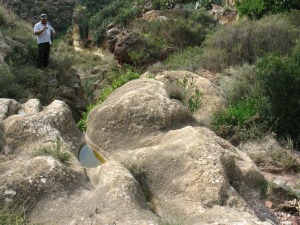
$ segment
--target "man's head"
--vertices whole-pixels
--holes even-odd
[[[46,24],[47,22],[47,14],[41,14],[40,17],[42,24]]]

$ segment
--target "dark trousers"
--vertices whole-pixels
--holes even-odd
[[[47,67],[48,63],[48,61],[50,50],[50,46],[49,42],[45,42],[47,43],[42,43],[38,44],[39,53],[38,56],[38,67],[40,68]]]

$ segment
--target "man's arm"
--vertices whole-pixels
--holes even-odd
[[[35,25],[34,32],[34,34],[37,35],[39,35],[47,29],[46,25],[45,27],[44,25],[42,29],[38,29]]]

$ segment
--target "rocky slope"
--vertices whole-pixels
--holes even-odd
[[[216,135],[207,128],[197,125],[197,120],[179,100],[170,98],[166,83],[148,78],[144,78],[128,83],[115,91],[107,100],[93,110],[89,116],[88,129],[86,140],[107,160],[103,165],[90,169],[81,167],[77,159],[79,148],[84,141],[71,116],[69,108],[63,102],[55,101],[47,107],[42,107],[38,100],[31,100],[23,105],[13,100],[1,99],[2,127],[2,142],[0,167],[1,171],[0,197],[1,205],[8,202],[21,202],[27,199],[25,204],[29,222],[35,224],[51,224],[55,223],[72,224],[164,224],[165,222],[187,224],[266,224],[273,224],[277,221],[267,209],[257,214],[248,203],[249,199],[256,202],[255,207],[265,208],[259,200],[260,185],[264,178],[251,159],[244,153]],[[50,156],[35,156],[33,153],[37,148],[55,146],[56,137],[60,138],[63,150],[73,155],[69,163],[65,164]]]

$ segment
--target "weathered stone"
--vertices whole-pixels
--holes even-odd
[[[113,153],[114,157],[119,160],[128,167],[131,172],[141,184],[145,192],[148,193],[148,200],[154,212],[164,218],[172,219],[176,221],[183,221],[183,224],[206,224],[215,223],[236,224],[271,224],[267,222],[263,223],[256,217],[252,209],[248,206],[243,197],[247,198],[249,193],[251,193],[251,198],[257,198],[253,193],[257,194],[261,183],[264,179],[255,165],[249,158],[231,145],[226,141],[218,137],[212,132],[206,128],[200,128],[186,127],[179,130],[174,130],[169,132],[158,141],[157,145],[129,151],[119,151]],[[247,186],[249,189],[245,188],[245,184],[252,184]]]
[[[56,138],[58,137],[75,152],[78,150],[80,144],[78,140],[80,140],[81,134],[76,125],[72,117],[72,113],[67,105],[61,101],[55,100],[48,106],[44,108],[44,110],[36,114],[17,114],[9,117],[3,121],[3,143],[13,149],[19,149],[23,151],[30,151],[47,144],[51,145],[56,142]]]
[[[21,107],[21,104],[20,104],[16,101],[12,99],[10,99],[0,98],[0,123],[8,117],[14,114],[18,113]]]
[[[71,169],[53,157],[47,156],[39,156],[32,158],[31,157],[22,155],[22,156],[15,157],[0,163],[0,205],[4,207],[4,203],[13,202],[16,204],[22,204],[27,209],[34,205],[46,194],[68,193],[75,189],[81,179],[85,180],[84,173]]]
[[[157,225],[158,218],[151,211],[147,205],[140,187],[136,180],[132,176],[121,164],[112,161],[106,163],[100,167],[93,169],[89,169],[88,173],[91,179],[91,184],[86,184],[76,192],[67,195],[64,193],[59,196],[59,199],[47,198],[38,203],[32,211],[30,215],[29,221],[34,224],[50,224],[54,223],[65,224],[112,224],[135,225]]]
[[[177,100],[170,99],[163,83],[152,79],[140,79],[131,81],[119,88],[108,97],[102,104],[95,107],[90,113],[87,120],[87,138],[92,146],[96,146],[111,151],[119,148],[126,149],[131,149],[141,147],[147,144],[156,135],[160,134],[161,131],[181,126],[192,121],[192,115],[188,109]],[[152,136],[149,140],[148,136]]]
[[[164,82],[168,86],[170,91],[170,84],[172,88],[175,85],[181,89],[185,89],[186,94],[185,98],[189,98],[195,94],[195,87],[202,93],[201,100],[201,106],[195,113],[194,111],[194,116],[201,124],[205,125],[209,125],[211,122],[211,117],[213,113],[224,109],[225,105],[225,100],[221,93],[214,84],[207,79],[203,77],[188,71],[162,71],[152,75],[157,79]],[[184,87],[183,79],[187,79],[188,83]],[[146,73],[141,77],[147,77],[148,73]],[[174,93],[170,93],[171,96]]]
[[[34,114],[39,113],[42,109],[43,108],[39,100],[37,99],[30,99],[25,103],[24,103],[22,107],[24,112],[24,113],[29,114]]]

